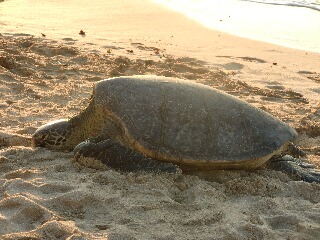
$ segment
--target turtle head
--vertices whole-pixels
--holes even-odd
[[[32,136],[32,147],[42,147],[55,150],[64,150],[68,149],[68,138],[70,137],[71,129],[69,122],[67,119],[61,119],[59,120],[53,121],[46,124],[38,128]]]

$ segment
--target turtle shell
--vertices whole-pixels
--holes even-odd
[[[95,85],[93,98],[94,104],[102,106],[108,112],[115,117],[125,130],[126,144],[150,157],[160,160],[183,164],[204,165],[202,166],[212,165],[224,167],[245,164],[260,165],[267,160],[278,150],[297,135],[294,129],[265,112],[237,98],[208,86],[189,81],[172,78],[153,76],[134,76],[130,77],[121,77],[102,80]]]

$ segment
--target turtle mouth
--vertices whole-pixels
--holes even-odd
[[[39,139],[32,137],[31,142],[31,147],[33,148],[40,147],[44,147],[46,146],[45,142],[39,140]]]
[[[31,146],[32,148],[36,148],[37,146],[36,140],[33,138],[31,140]]]

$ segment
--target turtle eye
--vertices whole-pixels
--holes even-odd
[[[42,135],[40,136],[42,137],[40,137],[42,141],[45,141],[49,139],[49,136],[46,134]]]

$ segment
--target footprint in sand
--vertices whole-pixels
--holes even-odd
[[[266,61],[258,58],[250,57],[242,57],[224,56],[217,56],[215,57],[223,58],[227,58],[231,59],[240,60],[251,62],[260,63],[266,63]],[[236,62],[229,62],[231,63],[222,64],[221,66],[227,70],[240,70],[244,68],[244,65]]]
[[[262,63],[268,63],[265,60],[253,57],[242,57],[226,56],[215,56],[218,57],[223,58],[238,59],[245,61],[251,62]]]
[[[310,79],[318,83],[320,83],[320,73],[313,72],[309,71],[298,71],[299,74],[303,75],[309,79]]]
[[[68,223],[61,221],[51,221],[55,219],[60,219],[59,212],[57,206],[63,207],[68,206],[78,212],[87,201],[91,201],[91,197],[88,194],[80,192],[74,192],[74,187],[65,184],[65,182],[53,182],[43,183],[44,174],[41,170],[35,169],[21,169],[6,173],[3,177],[3,183],[0,194],[4,196],[0,202],[0,235],[6,239],[4,234],[18,232],[28,232],[28,236],[36,233],[41,235],[43,234],[56,236],[57,230],[62,234],[63,231],[67,237],[78,231],[73,222]],[[11,235],[7,239],[14,239]],[[62,209],[60,213],[61,214],[65,211]],[[54,212],[49,209],[55,209]]]
[[[224,69],[229,70],[240,70],[244,68],[244,65],[239,63],[234,62],[230,62],[230,63],[223,64],[221,65]]]
[[[145,44],[139,43],[131,43],[131,45],[136,47],[137,48],[141,50],[147,51],[158,52],[159,54],[160,49],[156,47],[150,47],[143,45]]]
[[[17,194],[5,198],[0,201],[0,235],[14,232],[19,231],[28,231],[32,230],[43,223],[51,219],[54,215],[54,213],[39,204],[34,200],[28,196],[24,196],[24,194]]]

